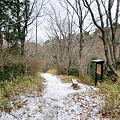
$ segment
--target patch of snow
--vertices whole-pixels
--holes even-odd
[[[101,115],[99,112],[101,108],[101,105],[103,100],[101,100],[100,96],[96,95],[94,91],[98,90],[98,88],[92,86],[88,86],[84,84],[79,83],[80,89],[78,90],[74,90],[71,83],[62,83],[60,79],[57,76],[48,73],[42,74],[41,75],[47,80],[44,82],[45,88],[43,91],[42,96],[38,96],[24,95],[21,96],[21,101],[23,101],[27,100],[26,105],[25,105],[21,108],[17,110],[13,110],[9,113],[5,113],[5,112],[0,113],[0,120],[101,120]],[[103,119],[102,117],[102,120],[110,120],[108,119]]]

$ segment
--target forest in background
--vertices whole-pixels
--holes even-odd
[[[94,78],[95,70],[95,66],[91,64],[91,60],[96,59],[102,59],[106,61],[104,65],[104,80],[109,83],[103,83],[99,86],[102,90],[102,94],[105,93],[107,97],[106,100],[106,106],[104,107],[104,111],[106,110],[108,114],[111,109],[119,111],[120,99],[119,93],[120,87],[119,88],[120,64],[120,26],[119,22],[120,18],[120,1],[110,0],[89,0],[74,0],[74,2],[67,0],[58,0],[59,5],[63,9],[58,12],[55,6],[48,0],[43,0],[39,1],[35,0],[32,1],[28,0],[1,0],[0,3],[0,68],[0,88],[1,92],[0,97],[0,105],[3,109],[8,111],[11,109],[8,104],[9,99],[11,99],[11,95],[17,95],[20,88],[25,89],[33,85],[33,88],[38,82],[38,78],[36,81],[36,73],[41,71],[45,72],[51,69],[56,69],[58,74],[68,75],[72,75],[76,76],[80,78],[82,77],[82,81],[87,84],[91,84]],[[40,31],[38,31],[39,23],[42,18],[47,16],[47,22],[48,26],[45,32],[46,32],[47,40],[43,44],[39,44],[38,41],[39,40],[38,35]],[[35,42],[28,41],[27,39],[30,32],[29,27],[34,24],[35,31]],[[111,111],[111,116],[119,115],[119,112]],[[41,80],[40,83],[39,89],[41,90]],[[90,74],[90,77],[84,78]],[[114,13],[112,12],[114,7]],[[113,81],[116,81],[114,85]],[[93,79],[91,82],[91,77]],[[49,7],[47,8],[48,3]],[[88,24],[86,24],[86,20]],[[32,76],[31,78],[28,76]],[[27,83],[27,87],[25,86]]]

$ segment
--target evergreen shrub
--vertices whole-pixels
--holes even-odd
[[[77,76],[79,76],[79,70],[76,68],[70,68],[69,73],[68,71],[68,75]]]
[[[16,77],[24,74],[24,67],[25,67],[23,63],[15,63],[11,65],[6,65],[0,66],[0,80],[9,80],[13,78],[17,78]]]

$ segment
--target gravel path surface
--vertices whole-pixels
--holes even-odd
[[[20,100],[18,100],[23,102],[26,101],[22,108],[18,109],[14,109],[9,113],[0,112],[0,120],[109,120],[109,118],[102,118],[102,116],[100,113],[101,105],[103,101],[101,96],[96,95],[95,92],[99,89],[92,86],[88,86],[83,84],[79,84],[80,89],[78,90],[74,90],[71,85],[70,83],[62,83],[60,79],[57,76],[48,73],[42,74],[41,75],[47,80],[44,82],[45,88],[43,91],[42,96],[40,96],[36,93],[35,95],[31,95],[27,94],[26,95],[22,95]],[[12,105],[13,101],[11,103]],[[18,101],[14,101],[15,102],[17,102]]]

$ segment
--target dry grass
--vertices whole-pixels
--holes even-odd
[[[88,76],[80,77],[80,78],[75,76],[61,75],[58,76],[62,79],[63,82],[71,82],[71,79],[76,79],[77,81],[77,82],[89,85],[94,85],[94,81]]]
[[[12,109],[9,103],[10,100],[15,100],[19,99],[19,95],[22,94],[34,94],[34,91],[38,92],[40,94],[41,91],[43,87],[42,82],[43,82],[43,78],[39,76],[23,76],[25,77],[21,78],[20,77],[12,81],[6,81],[6,84],[5,81],[2,83],[1,82],[2,87],[0,87],[0,108],[3,110],[7,111],[7,112],[11,110]]]
[[[103,103],[102,112],[103,116],[107,116],[112,119],[115,118],[120,118],[120,83],[118,82],[114,83],[108,82],[104,82],[99,84],[98,85],[99,89],[100,88],[99,94],[104,94],[105,96],[105,102]]]
[[[80,78],[81,82],[80,80],[81,83],[94,86],[95,84],[94,80],[91,79],[91,77],[86,75],[87,76],[81,76]]]
[[[51,69],[46,72],[49,73],[53,74],[58,75],[58,73],[56,69]]]
[[[72,79],[76,79],[79,83],[80,79],[74,76],[63,75],[59,75],[59,76],[63,82],[67,83],[68,81],[70,84],[71,80]]]

